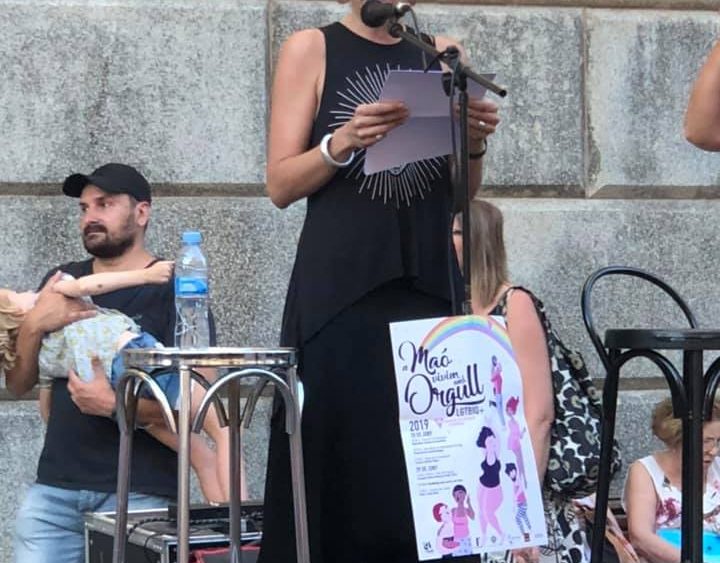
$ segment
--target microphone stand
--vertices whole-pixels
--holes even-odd
[[[409,31],[395,19],[390,23],[388,31],[391,36],[404,40],[431,56],[433,61],[438,60],[443,62],[452,70],[455,81],[455,86],[459,92],[460,124],[460,159],[456,164],[458,168],[457,181],[455,185],[455,201],[459,199],[462,203],[462,221],[464,298],[462,304],[462,314],[468,315],[472,313],[471,288],[471,263],[470,226],[469,208],[470,204],[469,175],[468,116],[469,97],[467,91],[467,79],[472,80],[501,97],[505,97],[507,93],[506,89],[496,84],[475,72],[471,68],[460,61],[460,53],[457,47],[452,46],[441,52]]]

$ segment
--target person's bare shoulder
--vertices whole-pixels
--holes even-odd
[[[519,316],[532,319],[537,318],[537,313],[534,302],[529,294],[525,291],[516,289],[512,290],[508,298],[508,315]]]
[[[275,86],[283,91],[288,90],[288,85],[292,84],[293,88],[299,88],[302,92],[305,87],[312,84],[318,89],[324,72],[325,56],[325,43],[323,33],[318,29],[306,29],[294,33],[283,44],[280,51],[275,69]]]
[[[298,31],[289,36],[281,48],[280,57],[293,59],[302,61],[304,65],[311,65],[316,61],[316,57],[324,55],[325,47],[324,37],[321,31],[315,28],[311,28]]]
[[[625,485],[625,495],[634,493],[640,495],[654,493],[654,488],[653,479],[648,469],[642,461],[638,459],[629,465]]]

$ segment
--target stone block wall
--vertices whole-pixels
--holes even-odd
[[[174,256],[182,229],[199,228],[205,232],[212,269],[213,297],[221,344],[275,346],[285,290],[304,213],[302,203],[279,212],[264,194],[265,131],[272,66],[282,41],[295,29],[331,22],[347,8],[328,0],[0,0],[0,219],[6,256],[0,265],[0,287],[33,288],[52,264],[83,257],[74,202],[59,196],[59,183],[69,172],[86,171],[110,159],[131,163],[143,170],[157,189],[149,245],[161,255]],[[583,281],[596,268],[611,264],[634,265],[660,274],[686,297],[706,327],[718,325],[716,228],[718,156],[692,148],[682,137],[682,118],[691,82],[718,32],[717,0],[569,0],[520,2],[460,0],[417,4],[422,29],[461,39],[476,70],[494,71],[510,93],[500,104],[503,124],[489,146],[484,194],[495,199],[506,214],[506,232],[513,280],[533,289],[547,304],[554,323],[568,344],[583,351],[597,377],[603,375],[582,325],[578,299]],[[0,414],[0,561],[11,561],[11,524],[24,485],[32,481],[43,432],[34,400],[15,401],[2,394]],[[599,288],[595,303],[599,327],[675,323],[678,316],[669,304],[637,283],[608,283]],[[622,391],[619,430],[628,459],[640,456],[651,448],[648,427],[649,408],[664,392],[650,366],[630,364]],[[251,494],[262,495],[266,437],[263,418],[246,442]]]

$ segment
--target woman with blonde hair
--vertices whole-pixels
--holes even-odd
[[[496,206],[487,201],[473,200],[470,205],[471,283],[472,312],[481,315],[499,315],[504,317],[522,380],[524,411],[538,472],[539,482],[543,483],[547,467],[550,444],[551,428],[554,418],[554,393],[551,378],[551,367],[547,340],[530,291],[511,283],[508,272],[502,213]],[[549,544],[540,548],[515,551],[516,559],[522,561],[540,561],[544,563],[580,563],[588,561],[586,553],[586,537],[571,501],[543,489],[543,498]],[[453,239],[458,259],[462,262],[462,239],[463,229],[462,216],[457,214],[453,227]]]
[[[671,397],[656,404],[652,416],[652,433],[666,445],[664,449],[642,458],[630,465],[624,491],[623,502],[627,515],[629,538],[636,551],[648,561],[654,563],[680,563],[681,553],[678,544],[667,540],[674,536],[680,538],[676,533],[666,531],[679,529],[681,525],[682,441],[682,420],[674,417]],[[713,409],[712,420],[703,424],[703,475],[704,483],[703,510],[706,539],[713,539],[717,542],[717,534],[720,530],[720,465],[717,458],[720,451],[720,402],[716,400]]]

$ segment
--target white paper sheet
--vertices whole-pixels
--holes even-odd
[[[452,150],[450,110],[449,99],[445,92],[440,71],[390,70],[381,92],[380,101],[404,101],[409,110],[409,117],[404,124],[390,131],[385,138],[367,149],[365,157],[364,173],[368,175],[401,166],[411,162],[450,154]],[[468,94],[474,98],[483,98],[487,89],[472,81],[468,81]],[[489,80],[494,79],[495,74],[483,74]]]

